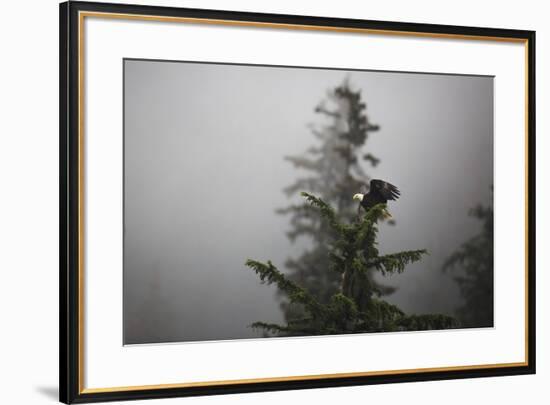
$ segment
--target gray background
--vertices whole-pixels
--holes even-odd
[[[490,202],[493,171],[493,80],[489,77],[377,72],[354,72],[304,69],[125,60],[124,267],[124,343],[140,343],[260,337],[261,333],[247,327],[253,321],[283,322],[274,287],[261,285],[256,275],[243,265],[246,259],[271,260],[283,270],[286,257],[299,254],[308,242],[289,243],[285,233],[289,228],[288,217],[273,212],[291,202],[281,190],[305,173],[298,172],[282,157],[301,153],[317,141],[307,128],[307,123],[324,123],[312,110],[329,90],[349,78],[352,88],[363,90],[370,120],[382,127],[369,138],[365,150],[382,159],[379,167],[366,169],[371,176],[387,180],[400,187],[402,198],[389,206],[397,226],[381,225],[379,242],[382,253],[426,247],[431,255],[384,281],[400,289],[386,299],[409,313],[441,312],[451,314],[460,301],[459,291],[449,275],[441,272],[442,261],[464,241],[479,230],[480,223],[466,216],[470,206]]]

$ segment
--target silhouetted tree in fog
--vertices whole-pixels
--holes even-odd
[[[459,249],[448,258],[444,265],[444,270],[452,270],[455,274],[454,278],[459,286],[464,303],[457,311],[458,318],[465,327],[488,327],[493,326],[493,314],[494,306],[493,302],[494,292],[493,281],[494,277],[493,258],[493,207],[479,205],[469,211],[470,215],[482,222],[482,228],[480,233],[463,243]]]
[[[328,124],[319,128],[311,126],[310,130],[319,141],[303,154],[286,158],[291,164],[309,174],[298,179],[284,191],[290,196],[304,190],[315,194],[334,207],[338,216],[349,221],[357,215],[357,205],[352,196],[363,189],[370,179],[364,169],[364,165],[375,166],[380,162],[378,158],[363,149],[371,133],[379,130],[378,125],[372,124],[366,114],[366,105],[360,91],[353,91],[346,79],[343,84],[329,91],[327,98],[315,108],[315,112],[328,120]],[[308,237],[313,244],[300,257],[289,258],[285,264],[288,271],[288,280],[301,283],[319,303],[327,303],[338,289],[340,280],[337,272],[329,271],[328,242],[334,235],[334,230],[318,216],[314,214],[311,205],[304,203],[279,209],[277,213],[290,215],[291,230],[287,234],[292,241],[299,237]],[[281,305],[287,320],[298,318],[304,307],[284,301]],[[378,295],[391,293],[394,289],[377,283],[371,279],[374,290]]]

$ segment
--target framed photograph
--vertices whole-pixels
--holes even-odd
[[[60,4],[60,401],[74,403],[523,374],[535,373],[535,33],[530,31],[82,2]]]

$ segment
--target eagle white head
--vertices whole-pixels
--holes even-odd
[[[353,200],[357,200],[362,201],[364,197],[364,194],[358,193],[356,193],[355,195],[354,193]]]

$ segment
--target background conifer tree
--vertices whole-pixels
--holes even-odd
[[[338,216],[349,221],[357,215],[357,203],[352,200],[353,194],[365,190],[365,185],[371,180],[363,168],[363,162],[372,167],[379,163],[379,158],[363,150],[370,133],[380,130],[378,125],[372,124],[366,114],[366,106],[360,91],[353,91],[346,79],[343,84],[328,92],[328,98],[315,108],[315,112],[328,119],[329,124],[321,128],[310,127],[311,131],[318,140],[318,144],[310,148],[302,155],[285,158],[297,168],[309,172],[308,176],[300,178],[284,190],[290,196],[302,190],[309,190],[334,207]],[[311,246],[299,257],[289,258],[285,264],[289,280],[303,285],[316,300],[324,304],[328,303],[340,285],[339,274],[329,270],[327,258],[329,240],[334,237],[334,230],[318,216],[314,214],[310,205],[304,203],[279,209],[277,213],[289,215],[292,229],[286,234],[292,242],[299,237],[307,237],[311,242]],[[286,319],[293,319],[303,313],[302,305],[283,301],[281,305]],[[371,275],[367,275],[379,296],[393,292],[394,288],[375,283]]]
[[[464,302],[462,306],[457,309],[457,317],[465,327],[488,327],[493,325],[493,289],[494,270],[493,265],[493,206],[478,205],[470,210],[469,215],[481,221],[482,225],[480,233],[474,236],[462,244],[460,248],[447,259],[444,265],[444,270],[451,270],[456,274],[454,278],[458,284]]]
[[[319,301],[314,295],[301,285],[289,279],[269,261],[265,263],[250,259],[245,263],[258,274],[262,282],[276,285],[278,289],[288,297],[290,303],[302,305],[303,313],[294,318],[287,318],[285,325],[257,322],[252,325],[274,335],[314,335],[388,331],[443,329],[458,327],[457,322],[453,318],[443,315],[407,315],[397,307],[379,298],[376,286],[369,275],[374,271],[384,275],[403,272],[407,264],[418,261],[427,252],[423,250],[413,250],[384,255],[380,255],[377,246],[378,222],[385,216],[386,204],[380,204],[368,210],[362,219],[349,221],[338,216],[336,210],[319,198],[307,193],[302,193],[311,209],[312,215],[318,216],[323,223],[332,230],[334,237],[326,243],[328,271],[337,275],[339,287],[326,302]]]

